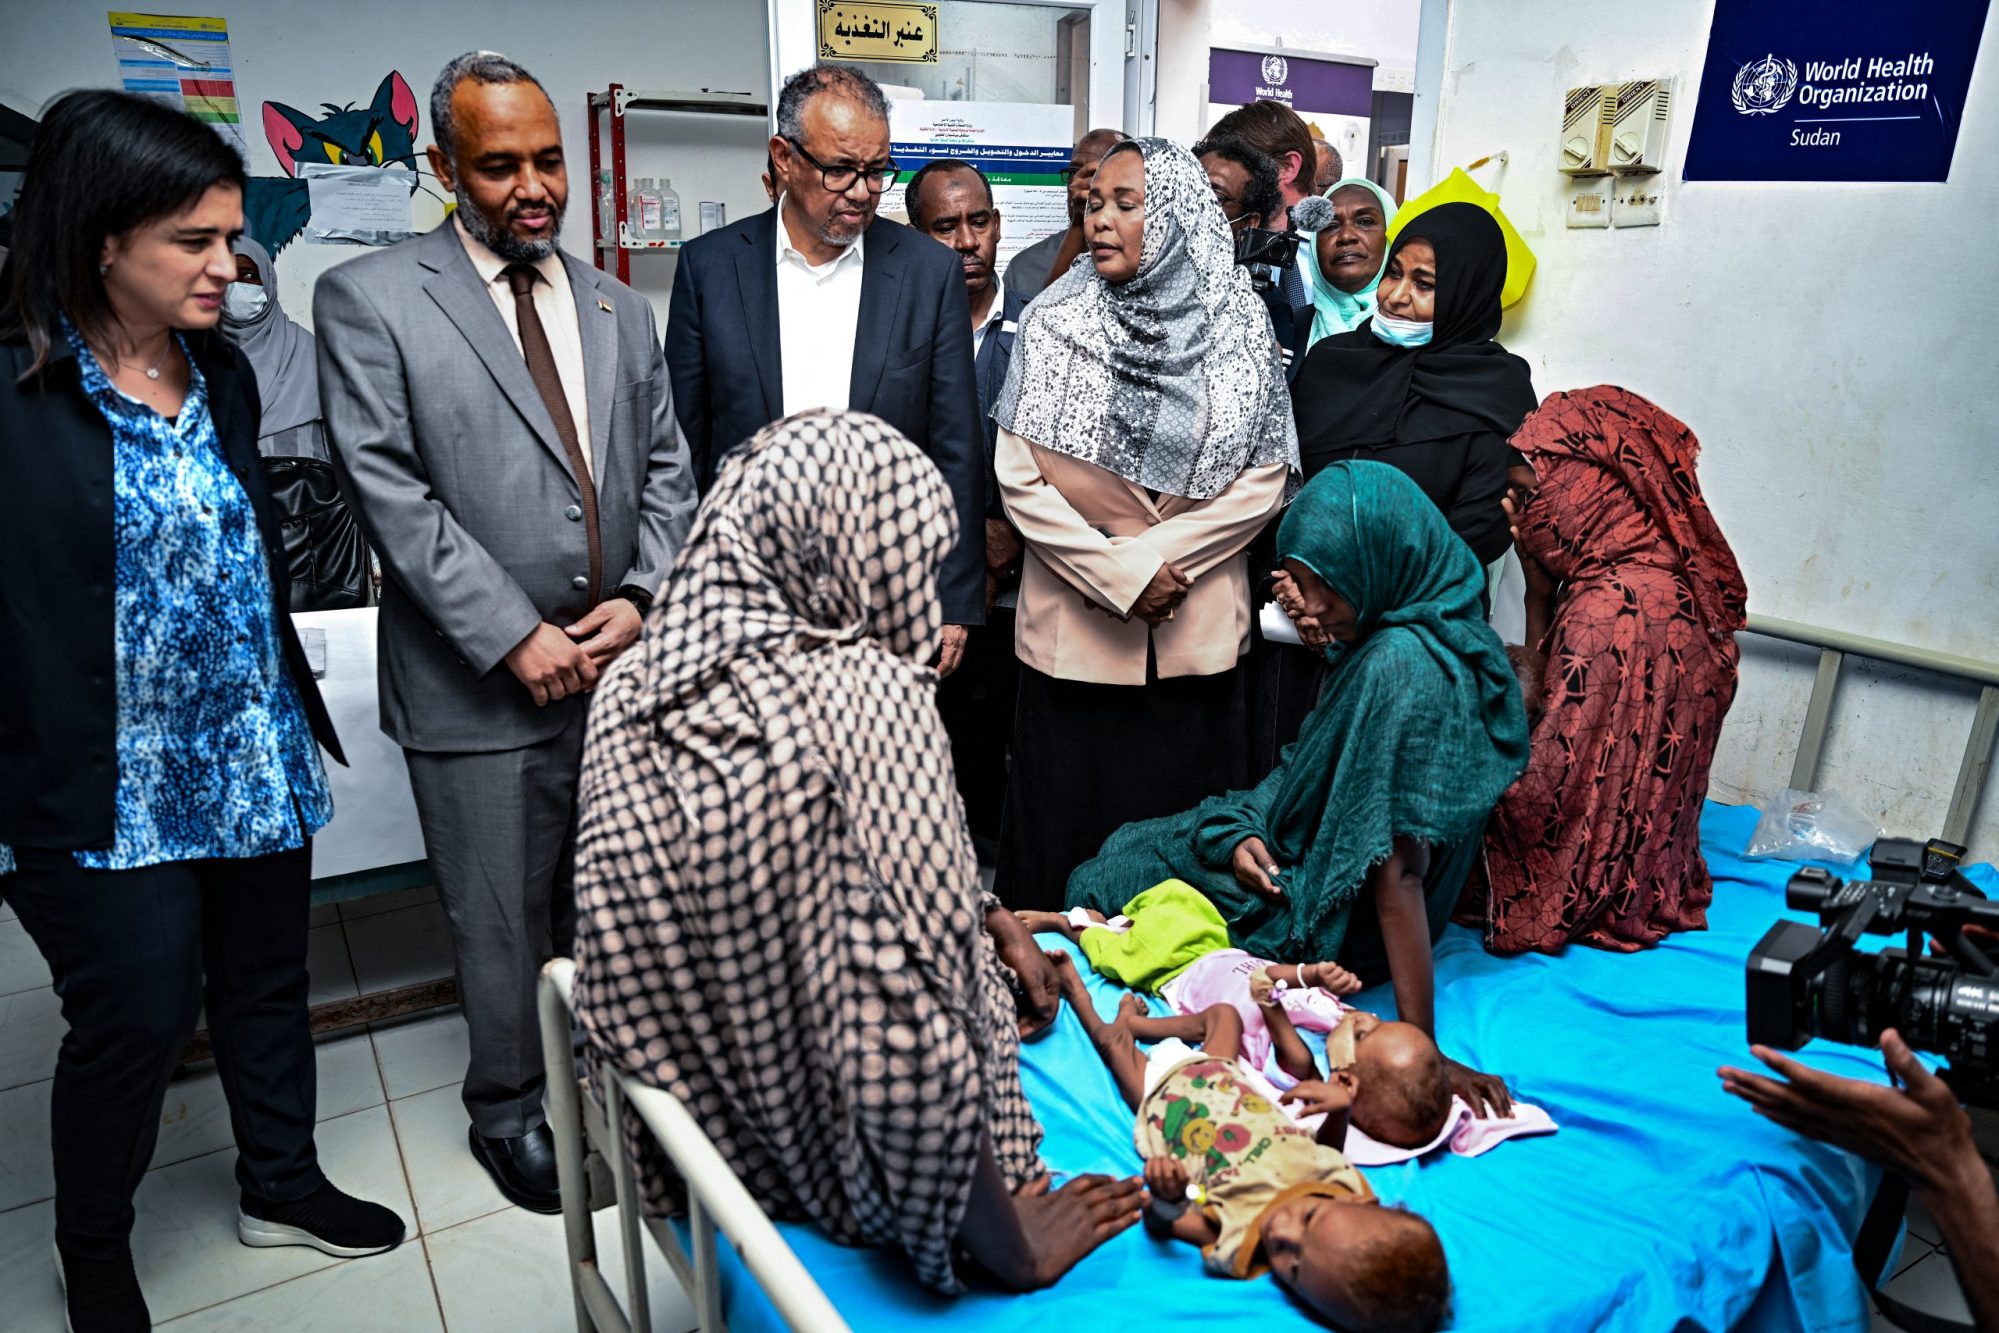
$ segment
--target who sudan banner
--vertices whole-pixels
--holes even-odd
[[[1717,0],[1683,173],[1686,180],[1947,182],[1990,0]]]

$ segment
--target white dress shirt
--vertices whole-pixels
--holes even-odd
[[[1000,323],[1003,317],[1006,300],[1003,282],[996,271],[992,286],[992,303],[986,317],[974,326],[972,341],[972,353],[975,363],[979,355],[988,332]]]
[[[549,343],[587,469],[595,474],[583,353],[574,292],[559,250],[533,264],[539,275],[531,296]],[[515,343],[520,348],[515,298],[504,271],[510,263],[468,232],[460,219],[454,218],[455,229]]]
[[[827,263],[815,266],[791,242],[780,195],[776,231],[776,284],[778,303],[783,415],[813,408],[844,410],[849,406],[853,360],[863,279],[864,233]]]

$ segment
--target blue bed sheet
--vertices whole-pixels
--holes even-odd
[[[1544,1107],[1563,1126],[1558,1134],[1509,1142],[1474,1160],[1449,1156],[1366,1172],[1378,1195],[1428,1216],[1442,1237],[1455,1285],[1449,1328],[1467,1330],[1867,1329],[1870,1316],[1849,1250],[1880,1174],[1862,1160],[1774,1127],[1722,1092],[1714,1070],[1724,1062],[1754,1067],[1744,1035],[1744,958],[1780,913],[1791,863],[1742,859],[1757,812],[1710,803],[1702,829],[1716,890],[1708,929],[1629,956],[1576,948],[1559,957],[1493,958],[1472,931],[1453,926],[1437,948],[1439,1034],[1445,1051],[1507,1079],[1518,1096]],[[1245,1328],[1265,1333],[1318,1327],[1268,1279],[1240,1282],[1206,1276],[1193,1247],[1152,1239],[1135,1227],[1104,1246],[1053,1289],[1024,1297],[982,1292],[947,1301],[917,1288],[892,1254],[836,1246],[808,1225],[784,1224],[783,1233],[858,1333],[948,1321],[954,1333],[994,1330]],[[1129,1111],[1071,1013],[1023,1054],[1024,1085],[1047,1131],[1043,1157],[1058,1174],[1138,1171]],[[727,1253],[729,1327],[743,1333],[784,1326]],[[1879,1055],[1817,1041],[1803,1055],[1811,1064],[1852,1077],[1882,1079]],[[1121,991],[1084,967],[1103,1014],[1113,1014]],[[1393,1000],[1384,986],[1358,997],[1360,1006],[1392,1015]]]

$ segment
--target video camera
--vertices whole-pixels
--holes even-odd
[[[1963,1100],[1999,1108],[1999,966],[1963,930],[1970,924],[1999,930],[1999,908],[1956,869],[1964,849],[1949,843],[1882,838],[1870,857],[1874,879],[1844,881],[1817,867],[1802,868],[1789,880],[1785,897],[1790,908],[1819,916],[1820,928],[1793,921],[1778,921],[1760,940],[1747,961],[1747,1032],[1752,1043],[1794,1050],[1815,1036],[1852,1045],[1877,1045],[1882,1030],[1895,1027],[1910,1046],[1948,1059],[1953,1093]],[[1862,934],[1890,935],[1907,930],[1907,946],[1867,954],[1854,948]],[[1942,957],[1925,950],[1925,935],[1942,945]]]
[[[1252,285],[1259,293],[1268,290],[1284,267],[1295,262],[1296,252],[1306,233],[1321,230],[1331,222],[1333,210],[1330,202],[1319,196],[1309,196],[1291,208],[1289,214],[1290,230],[1280,231],[1246,227],[1236,234],[1234,260],[1237,265],[1249,265]]]

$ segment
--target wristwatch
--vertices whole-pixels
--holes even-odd
[[[613,595],[625,599],[632,603],[643,617],[649,610],[654,600],[653,595],[637,585],[626,584],[617,588]]]

